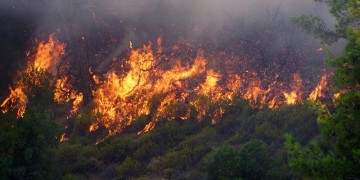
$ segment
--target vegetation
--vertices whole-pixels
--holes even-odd
[[[98,117],[85,107],[82,109],[65,130],[69,140],[59,143],[62,135],[60,128],[65,125],[59,119],[65,118],[58,116],[60,109],[50,103],[53,99],[53,91],[52,76],[44,72],[39,73],[34,76],[19,76],[20,82],[34,95],[29,97],[28,108],[23,118],[17,119],[15,112],[0,115],[0,179],[168,179],[301,179],[333,179],[360,178],[360,103],[360,61],[360,29],[353,24],[358,22],[360,1],[356,0],[330,0],[331,12],[340,20],[336,31],[329,30],[320,18],[309,16],[293,18],[294,22],[309,32],[322,39],[324,43],[333,43],[339,38],[346,38],[347,45],[342,56],[336,57],[329,52],[329,64],[335,67],[333,91],[339,93],[334,106],[317,102],[305,101],[295,105],[284,105],[274,110],[264,108],[260,109],[252,107],[249,102],[239,98],[233,104],[221,106],[226,111],[216,124],[210,124],[211,120],[207,117],[200,121],[192,113],[186,121],[176,118],[171,121],[165,118],[159,120],[152,131],[138,135],[137,133],[147,124],[150,117],[144,115],[139,117],[119,134],[109,137],[101,127],[96,132],[89,132],[88,127]],[[177,113],[183,104],[169,104],[166,114]],[[161,104],[156,97],[152,100],[152,110]],[[209,103],[209,107],[218,105],[210,104],[210,100],[202,96],[197,98]],[[45,83],[40,87],[36,82],[40,79]]]
[[[335,85],[334,90],[340,92],[334,110],[329,110],[324,104],[318,104],[318,126],[320,127],[321,137],[315,140],[309,145],[302,147],[299,143],[294,141],[290,135],[286,135],[286,147],[289,159],[289,166],[298,172],[300,176],[328,179],[360,178],[360,161],[359,157],[360,147],[360,132],[359,128],[360,118],[360,95],[359,91],[360,71],[360,34],[358,22],[360,17],[360,2],[356,0],[342,1],[344,0],[333,0],[329,2],[331,12],[340,21],[336,32],[332,32],[339,37],[346,38],[347,44],[343,53],[339,58],[332,55],[329,58],[329,63],[336,68],[334,75]],[[323,39],[328,39],[328,34],[318,30],[313,26],[307,26],[305,22],[317,23],[318,19],[314,20],[305,16],[298,18],[294,18],[296,23]]]

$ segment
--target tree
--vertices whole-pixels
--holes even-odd
[[[217,151],[213,158],[208,165],[208,170],[207,168],[209,179],[233,179],[240,178],[240,172],[239,170],[241,166],[241,160],[239,159],[238,152],[235,148],[231,147],[223,147]]]
[[[1,125],[0,142],[3,146],[0,150],[0,163],[2,178],[9,179],[23,179],[27,178],[34,179],[44,179],[51,178],[54,171],[52,163],[53,163],[53,156],[57,147],[59,134],[58,133],[56,123],[50,120],[45,114],[34,109],[28,109],[23,119],[16,120],[15,118],[9,118],[4,119]]]
[[[37,71],[33,68],[28,72],[23,72],[19,74],[17,83],[21,84],[28,97],[27,108],[23,118],[16,119],[15,112],[10,112],[1,116],[0,127],[0,142],[1,146],[0,151],[0,158],[1,178],[8,179],[53,179],[55,170],[53,165],[55,152],[58,144],[60,135],[58,130],[58,124],[52,119],[53,117],[51,112],[56,111],[50,105],[53,101],[53,95],[52,93],[54,88],[52,75],[44,71]]]
[[[360,19],[360,0],[331,0],[329,2],[331,13],[339,20],[339,24],[335,33],[340,37],[346,37],[347,43],[343,55],[339,57],[331,55],[330,60],[330,64],[336,68],[334,75],[336,85],[333,90],[339,91],[339,96],[336,100],[335,108],[332,112],[324,104],[318,104],[318,122],[321,132],[321,138],[314,141],[306,147],[302,147],[299,143],[295,142],[290,135],[286,135],[286,141],[285,143],[289,159],[289,165],[303,176],[309,176],[315,178],[329,178],[333,179],[356,178],[360,178],[360,132],[359,128],[360,120],[360,59],[360,30],[357,24]],[[317,36],[311,27],[307,27],[300,23],[300,26],[313,32]],[[302,21],[294,21],[298,23]]]
[[[269,162],[270,158],[268,157],[267,150],[267,146],[264,142],[257,140],[252,140],[247,143],[244,146],[239,152],[233,147],[224,147],[218,150],[208,165],[208,174],[210,179],[242,179],[240,178],[249,179],[262,179],[266,178]]]

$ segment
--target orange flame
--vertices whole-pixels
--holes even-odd
[[[54,34],[51,34],[47,43],[43,41],[38,44],[36,53],[32,62],[32,64],[30,60],[25,71],[27,76],[34,76],[30,73],[34,70],[38,73],[41,71],[48,71],[54,74],[55,70],[55,66],[60,59],[61,55],[63,55],[65,51],[65,44],[59,42],[54,36]],[[5,99],[1,105],[2,111],[4,114],[10,110],[17,110],[17,117],[23,117],[26,110],[26,106],[28,99],[26,92],[27,88],[25,83],[20,81],[16,82],[16,88],[14,89],[10,88],[10,93],[9,97]],[[35,79],[35,84],[39,86],[41,82]],[[30,57],[30,52],[26,52],[26,57]]]
[[[165,58],[168,61],[173,61],[175,65],[167,68],[158,67],[162,58],[157,57],[164,57],[164,50],[162,47],[162,41],[159,37],[157,40],[157,48],[153,51],[151,44],[145,45],[139,49],[131,49],[130,55],[124,68],[125,74],[121,75],[114,71],[107,74],[103,77],[99,76],[93,76],[94,80],[97,84],[98,88],[93,91],[95,107],[94,112],[102,116],[89,127],[89,131],[96,131],[99,127],[103,126],[108,129],[108,136],[121,132],[123,128],[131,124],[136,117],[152,114],[149,118],[149,123],[138,134],[147,132],[153,129],[158,121],[162,119],[170,120],[179,119],[185,120],[190,118],[193,110],[199,122],[206,118],[210,118],[212,124],[216,124],[222,117],[225,113],[225,109],[220,106],[221,102],[232,104],[234,97],[238,96],[248,100],[255,107],[261,108],[266,107],[273,109],[285,104],[291,105],[302,102],[303,93],[311,93],[303,91],[302,79],[299,73],[293,73],[293,80],[290,85],[285,82],[278,82],[279,75],[276,75],[274,81],[265,83],[258,78],[255,73],[247,72],[251,77],[243,76],[239,74],[233,73],[227,75],[208,67],[208,60],[205,58],[203,50],[199,50],[191,65],[187,64],[182,64],[180,59],[174,58],[174,54],[182,48],[176,44],[172,49],[173,51],[169,57]],[[219,56],[224,57],[227,53],[223,53]],[[283,89],[290,86],[290,90]],[[321,83],[321,87],[327,84]],[[316,97],[320,97],[319,92]]]
[[[286,104],[291,105],[293,105],[300,101],[301,101],[301,94],[302,80],[299,73],[295,73],[293,76],[294,81],[292,87],[292,91],[289,93],[285,92],[283,93],[286,99]]]
[[[33,63],[33,67],[38,71],[43,70],[47,70],[52,73],[56,72],[56,68],[55,67],[60,59],[59,57],[61,57],[65,52],[65,44],[59,42],[54,36],[54,34],[51,34],[49,38],[48,42],[40,42],[37,48],[37,53],[36,51],[35,59]]]
[[[25,109],[26,111],[26,106],[28,99],[27,97],[21,88],[12,89],[10,86],[9,91],[10,89],[10,94],[8,98],[5,99],[1,105],[2,111],[3,113],[7,113],[9,110],[9,109],[13,110],[17,109],[17,118],[22,117],[24,117]]]
[[[63,104],[68,103],[72,101],[72,108],[70,112],[70,116],[75,115],[78,111],[83,102],[83,94],[80,92],[75,91],[69,83],[67,83],[68,78],[66,76],[61,79],[56,80],[56,84],[54,94],[54,101],[58,103],[59,104]]]
[[[314,90],[313,90],[309,96],[309,99],[313,101],[315,101],[320,98],[324,97],[324,91],[327,85],[327,76],[325,75],[323,76],[322,76],[321,80]]]

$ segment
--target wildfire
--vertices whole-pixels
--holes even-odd
[[[64,142],[68,140],[68,138],[67,138],[65,133],[64,133],[61,135],[60,142]]]
[[[43,72],[49,72],[55,75],[56,73],[56,66],[59,62],[62,56],[65,52],[65,44],[60,42],[55,37],[53,33],[49,37],[48,41],[43,41],[39,42],[34,56],[30,56],[30,51],[27,52],[26,55],[29,59],[26,69],[21,73],[30,78],[34,85],[38,86],[42,86],[41,79],[36,77]],[[32,94],[28,94],[29,87],[27,87],[27,83],[22,79],[19,79],[16,83],[16,88],[10,88],[10,93],[9,97],[5,99],[1,105],[2,111],[4,113],[15,110],[17,111],[17,117],[23,117],[26,110],[28,98]],[[54,100],[59,103],[68,102],[73,99],[73,110],[71,110],[71,113],[76,113],[77,110],[82,101],[82,94],[74,91],[66,83],[67,79],[66,77],[63,79],[59,79],[56,84],[56,89],[54,93]]]
[[[94,107],[93,112],[99,118],[89,126],[89,131],[93,132],[104,126],[108,131],[108,136],[121,132],[124,128],[130,125],[140,116],[145,115],[149,121],[138,134],[151,131],[159,120],[187,120],[194,117],[199,121],[207,120],[214,124],[220,121],[226,112],[223,104],[232,105],[236,97],[248,100],[254,108],[266,108],[273,109],[285,104],[292,105],[304,101],[303,97],[308,96],[308,99],[313,101],[323,98],[327,84],[327,78],[325,74],[312,92],[304,90],[300,73],[294,73],[292,78],[280,83],[280,75],[264,80],[254,72],[246,70],[246,73],[239,72],[229,73],[219,69],[209,61],[205,51],[201,49],[191,55],[186,61],[174,54],[181,51],[181,45],[173,45],[170,53],[166,52],[167,48],[163,47],[163,39],[157,38],[155,49],[151,43],[135,50],[131,41],[129,41],[129,57],[121,67],[123,69],[117,69],[102,75],[96,75],[89,69],[95,83],[92,90]],[[47,42],[39,42],[33,60],[28,52],[27,57],[31,58],[25,71],[30,76],[31,71],[40,72],[46,71],[55,74],[57,65],[65,51],[65,45],[57,40],[52,33]],[[55,82],[54,101],[59,104],[67,104],[72,106],[68,118],[76,115],[83,103],[83,94],[75,89],[67,76],[60,74]],[[10,88],[10,94],[1,105],[3,113],[12,110],[17,110],[18,117],[23,117],[28,99],[27,87],[18,81],[16,88]],[[209,58],[224,58],[225,64],[231,64],[237,61],[241,61],[239,57],[226,58],[226,53],[220,53],[219,56],[214,55]],[[65,133],[60,139],[65,142]]]
[[[286,99],[286,104],[291,105],[293,105],[300,101],[301,101],[301,97],[302,91],[301,93],[302,84],[302,80],[299,73],[295,73],[293,76],[294,81],[292,87],[292,91],[289,93],[285,92],[283,93]]]
[[[62,78],[57,80],[54,92],[54,101],[58,103],[59,104],[63,104],[67,103],[72,102],[72,108],[70,112],[70,116],[71,116],[75,115],[78,111],[83,102],[83,94],[80,92],[75,91],[71,85],[72,84],[67,83],[68,78],[66,76]]]
[[[23,92],[22,88],[20,88],[12,89],[10,86],[9,91],[10,89],[10,94],[8,98],[5,99],[1,105],[2,111],[3,113],[7,113],[9,110],[17,110],[17,117],[24,117],[25,109],[26,111],[26,106],[28,99],[24,92]]]
[[[321,80],[317,86],[311,93],[309,96],[309,99],[313,101],[315,101],[320,98],[324,97],[324,91],[327,85],[327,76],[325,75],[323,76],[322,76]]]
[[[181,59],[168,57],[169,61],[175,62],[171,68],[165,69],[155,66],[160,63],[158,56],[163,56],[162,40],[158,38],[156,51],[153,51],[151,44],[145,45],[139,49],[131,49],[130,55],[124,68],[128,71],[124,74],[118,75],[116,71],[106,74],[104,78],[96,76],[94,76],[94,81],[98,83],[98,88],[93,92],[95,105],[94,113],[102,115],[97,121],[90,126],[89,131],[94,131],[101,126],[108,128],[110,135],[120,132],[125,127],[129,125],[138,117],[142,115],[149,115],[150,121],[139,134],[152,130],[155,126],[157,121],[162,119],[173,120],[177,118],[185,120],[190,118],[191,108],[195,109],[195,113],[198,121],[200,121],[206,117],[212,118],[211,123],[216,124],[222,117],[226,110],[219,105],[211,108],[209,104],[219,104],[219,102],[225,102],[231,105],[235,96],[239,96],[250,101],[255,106],[264,107],[266,106],[271,109],[276,108],[283,104],[293,105],[302,101],[303,88],[300,73],[293,73],[293,79],[290,83],[290,93],[282,82],[277,82],[278,76],[276,76],[274,81],[270,83],[264,88],[263,82],[257,78],[250,78],[237,74],[223,74],[208,66],[208,61],[203,50],[199,50],[191,65],[187,64],[181,64]],[[320,82],[321,86],[326,86],[325,79]],[[174,46],[173,51],[179,50],[181,46]],[[316,97],[321,98],[319,92],[323,89],[318,89]],[[310,94],[310,100],[315,95]]]
[[[43,42],[45,41],[40,42],[37,48],[35,57],[34,61],[32,65],[28,66],[29,68],[32,66],[38,71],[48,71],[54,74],[56,71],[55,67],[59,61],[61,56],[65,53],[65,44],[62,43],[57,40],[54,36],[54,34],[51,34],[49,38],[48,42]]]

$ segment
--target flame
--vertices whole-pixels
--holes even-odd
[[[68,79],[65,75],[63,78],[57,80],[54,92],[54,101],[58,103],[59,104],[63,104],[67,103],[72,102],[72,109],[70,110],[70,114],[71,116],[76,114],[78,111],[83,102],[83,94],[80,92],[75,91],[77,90],[73,90],[73,88],[68,82],[67,84]]]
[[[159,61],[155,57],[150,45],[144,45],[142,49],[138,49],[131,51],[127,65],[130,70],[123,76],[119,76],[114,72],[108,73],[103,81],[99,80],[95,75],[95,81],[99,82],[100,86],[97,90],[94,91],[94,101],[96,105],[94,112],[99,114],[102,116],[97,123],[108,128],[115,123],[119,124],[112,133],[117,133],[125,126],[129,125],[137,117],[141,115],[146,115],[150,113],[149,102],[154,95],[170,93],[165,97],[160,105],[157,109],[158,115],[154,122],[156,122],[163,114],[168,104],[179,102],[180,97],[175,94],[176,89],[184,89],[183,81],[191,77],[202,73],[205,71],[206,61],[203,55],[203,51],[199,50],[192,66],[182,66],[178,59],[175,66],[167,71],[160,70],[156,70],[152,67]],[[142,131],[146,132],[152,128],[151,123]],[[96,130],[99,125],[91,125],[92,131]],[[158,39],[158,47],[162,44]],[[159,47],[157,53],[161,52]],[[186,94],[183,95],[183,99],[186,95]]]
[[[103,75],[94,75],[91,69],[88,70],[93,77],[95,84],[92,94],[94,105],[93,113],[98,114],[98,119],[89,126],[89,131],[94,132],[100,127],[105,127],[108,131],[108,136],[118,133],[128,126],[138,117],[142,115],[148,115],[149,122],[138,134],[144,133],[153,129],[159,120],[187,120],[194,114],[198,121],[211,120],[212,125],[220,121],[226,112],[225,108],[220,105],[225,103],[231,105],[235,97],[239,97],[248,100],[253,107],[274,109],[284,104],[292,105],[303,101],[303,95],[309,95],[309,100],[316,100],[323,97],[326,90],[327,80],[325,74],[315,89],[310,92],[304,90],[300,73],[294,73],[291,82],[279,82],[280,75],[276,74],[273,80],[269,79],[263,79],[264,75],[246,70],[246,74],[224,72],[209,62],[204,50],[200,49],[191,55],[191,63],[176,56],[178,52],[182,53],[182,44],[173,45],[168,57],[163,44],[163,39],[157,38],[155,49],[150,43],[138,49],[134,49],[130,40],[129,56],[120,69],[116,69]],[[35,55],[26,54],[31,59],[25,71],[29,76],[31,71],[39,72],[46,71],[55,74],[57,65],[65,51],[65,45],[57,40],[52,33],[47,42],[40,42],[37,47]],[[59,79],[55,82],[54,101],[59,104],[70,104],[71,108],[68,118],[77,114],[83,103],[83,94],[75,90],[71,83],[70,78],[64,75],[58,75]],[[4,113],[10,110],[17,110],[18,117],[23,117],[28,99],[27,88],[24,83],[18,82],[16,88],[10,88],[10,96],[0,105]],[[209,58],[223,58],[227,67],[232,67],[234,62],[241,61],[239,57],[232,55],[229,59],[224,51]],[[64,133],[60,141],[66,140]],[[185,42],[183,46],[192,47]]]
[[[65,53],[65,44],[58,41],[54,36],[54,34],[51,34],[49,38],[48,42],[43,42],[45,41],[40,42],[37,48],[35,56],[35,59],[33,63],[33,67],[38,71],[44,70],[45,71],[49,70],[47,71],[54,73],[56,69],[55,68],[59,61],[61,56]]]
[[[244,94],[244,98],[254,103],[258,102],[258,98],[260,94],[261,92],[262,94],[262,88],[261,90],[259,83],[260,85],[260,81],[256,80],[252,82],[251,82],[250,86],[249,86],[245,95]]]
[[[67,138],[65,133],[64,133],[61,135],[60,142],[64,142],[68,140],[68,138]]]
[[[322,76],[321,80],[314,90],[313,90],[309,96],[309,99],[313,101],[315,101],[320,98],[324,97],[324,91],[327,85],[327,76],[325,75],[323,76]]]
[[[58,62],[63,54],[65,53],[65,45],[57,40],[54,36],[54,34],[51,34],[47,42],[41,41],[38,45],[36,49],[36,53],[34,57],[30,57],[30,51],[26,52],[26,57],[31,58],[24,72],[26,76],[31,78],[35,85],[40,86],[41,84],[40,80],[34,77],[42,71],[46,71],[50,72],[54,74],[56,69],[55,66]],[[9,86],[10,93],[9,97],[5,99],[1,105],[2,111],[4,114],[10,110],[17,110],[17,117],[24,117],[24,112],[25,114],[29,94],[26,93],[28,88],[26,84],[21,79],[15,83],[17,85],[14,89]]]
[[[292,91],[289,93],[285,92],[283,93],[285,97],[286,101],[286,104],[291,105],[293,105],[300,101],[301,101],[301,96],[302,80],[299,73],[295,73],[293,76],[294,81],[292,87]]]
[[[18,88],[12,89],[10,86],[9,91],[10,89],[10,94],[8,98],[5,99],[1,105],[2,111],[3,113],[7,113],[10,109],[13,110],[17,109],[17,118],[22,117],[24,117],[24,114],[25,112],[28,99],[24,92],[23,92],[22,88]]]
[[[200,49],[193,61],[192,65],[182,63],[181,59],[176,58],[175,53],[181,50],[181,45],[174,45],[168,58],[164,53],[162,38],[157,38],[157,48],[153,48],[150,43],[138,49],[131,49],[129,57],[123,69],[124,74],[119,74],[115,71],[110,72],[103,76],[92,76],[98,87],[93,92],[95,107],[93,111],[101,116],[89,128],[90,133],[102,126],[108,129],[109,136],[121,132],[123,128],[131,124],[135,118],[141,115],[151,115],[148,123],[138,134],[144,133],[153,129],[158,121],[162,119],[170,120],[179,119],[184,120],[189,119],[191,114],[196,113],[196,117],[198,121],[202,121],[206,117],[211,119],[211,124],[216,124],[222,117],[226,113],[224,108],[220,106],[221,102],[231,104],[236,96],[249,100],[252,106],[261,108],[266,107],[273,109],[285,104],[292,105],[303,101],[302,97],[304,93],[309,93],[311,99],[314,97],[319,98],[324,89],[326,78],[322,80],[317,88],[312,93],[308,92],[303,92],[303,87],[300,73],[294,73],[291,84],[284,82],[278,82],[279,76],[277,73],[273,81],[263,81],[253,72],[246,71],[247,75],[235,74],[225,74],[210,67],[204,51]],[[158,66],[163,62],[160,57],[165,57],[166,61],[173,62],[171,66]],[[240,61],[239,57],[231,57],[230,62]],[[226,57],[226,53],[220,53],[219,57]]]

